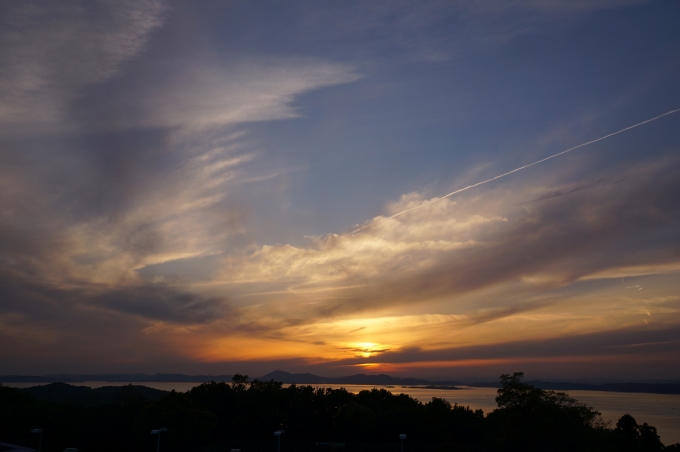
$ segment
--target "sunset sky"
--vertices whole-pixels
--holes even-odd
[[[331,376],[371,373],[444,379],[494,378],[503,373],[523,370],[530,378],[680,379],[680,111],[442,199],[448,194],[680,108],[680,2],[668,0],[246,1],[99,0],[0,3],[0,374],[23,374],[123,372],[262,375],[275,369]]]

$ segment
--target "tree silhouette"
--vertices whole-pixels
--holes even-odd
[[[410,450],[450,450],[488,452],[578,451],[617,452],[680,452],[680,444],[664,447],[655,428],[646,424],[639,425],[631,415],[624,415],[613,429],[600,421],[598,412],[563,393],[538,389],[523,382],[524,373],[503,374],[496,399],[499,408],[485,416],[482,411],[456,405],[438,397],[423,403],[405,394],[395,394],[383,389],[364,390],[354,395],[347,390],[291,385],[285,388],[281,382],[249,380],[246,375],[236,374],[231,383],[204,383],[184,393],[171,392],[160,395],[158,391],[137,386],[109,387],[103,390],[83,391],[69,385],[46,386],[35,393],[46,399],[40,400],[24,391],[0,386],[0,441],[37,448],[36,440],[29,433],[32,428],[45,428],[43,452],[58,452],[67,447],[77,447],[81,452],[148,451],[155,449],[155,439],[149,432],[162,426],[169,429],[163,440],[163,451],[228,451],[235,440],[260,441],[260,446],[250,445],[244,451],[269,450],[265,442],[273,442],[272,432],[282,429],[286,431],[286,445],[296,441],[347,442],[346,452],[381,450],[379,446],[372,449],[368,442],[397,444],[398,434],[406,433]],[[311,450],[309,445],[297,450]],[[364,441],[364,446],[351,441]]]

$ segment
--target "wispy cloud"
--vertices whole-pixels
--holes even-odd
[[[0,200],[0,285],[4,294],[0,314],[0,333],[14,337],[14,332],[33,324],[33,346],[46,342],[63,345],[90,335],[107,315],[129,337],[158,337],[170,330],[178,334],[194,328],[218,332],[230,325],[232,330],[251,331],[259,327],[239,322],[228,294],[206,295],[192,289],[191,280],[208,280],[216,269],[211,269],[210,257],[230,252],[240,253],[253,242],[246,226],[251,207],[234,193],[242,184],[263,184],[295,168],[255,171],[250,167],[262,156],[244,123],[279,120],[300,116],[294,102],[301,95],[315,89],[356,80],[359,76],[351,66],[315,59],[248,58],[228,65],[203,60],[193,66],[176,59],[173,71],[152,73],[149,77],[129,77],[121,65],[144,52],[150,32],[161,25],[165,7],[157,1],[142,2],[115,2],[6,5],[0,39],[10,51],[0,67],[0,88],[4,100],[0,123],[7,144],[1,148],[0,185],[3,194]],[[96,103],[80,97],[84,89],[101,84]],[[168,262],[180,269],[174,273],[144,271]],[[143,140],[130,139],[128,133],[139,133]],[[119,333],[101,341],[115,341]],[[86,138],[73,131],[87,131]],[[191,273],[182,263],[190,261]],[[33,139],[22,133],[30,130]]]
[[[675,109],[654,117],[601,137],[578,145],[528,164],[485,180],[481,181],[453,191],[445,195],[428,201],[428,203],[435,202],[445,199],[463,192],[497,180],[534,166],[565,154],[575,150],[603,140],[643,125],[657,120],[669,115],[677,113],[680,109]],[[404,210],[393,214],[390,218],[395,217],[424,206],[424,203]],[[360,231],[366,227],[362,226],[352,232],[353,234]],[[579,189],[572,189],[570,193]]]
[[[678,191],[665,167],[677,165],[666,162],[615,173],[619,178],[599,179],[597,183],[572,182],[539,188],[528,184],[524,190],[515,188],[519,182],[498,186],[489,191],[454,200],[437,198],[441,202],[434,203],[415,193],[404,195],[399,201],[387,205],[388,214],[370,219],[368,229],[361,234],[341,236],[335,234],[312,238],[312,246],[304,248],[287,245],[265,246],[243,262],[234,263],[227,273],[232,281],[239,281],[239,275],[243,275],[243,282],[263,281],[290,281],[291,289],[316,290],[315,282],[361,281],[382,275],[399,274],[398,280],[409,274],[418,274],[417,279],[441,262],[448,261],[449,256],[460,255],[461,272],[468,276],[458,277],[454,271],[447,278],[451,281],[460,280],[472,284],[469,276],[478,270],[464,270],[478,259],[485,260],[483,254],[490,251],[489,262],[480,262],[480,268],[491,263],[505,246],[509,263],[515,252],[525,246],[524,254],[535,252],[549,254],[547,248],[559,247],[563,241],[551,236],[541,237],[551,230],[550,224],[562,224],[557,232],[583,231],[587,224],[590,231],[583,239],[601,240],[598,234],[623,236],[633,227],[632,220],[645,224],[646,209],[621,200],[633,198],[645,187],[648,197],[643,203],[663,203],[656,210],[659,219],[649,227],[660,228],[673,224],[673,214],[668,210],[669,194]],[[529,197],[539,204],[530,208],[518,208],[516,201]],[[541,191],[552,193],[561,188],[565,199],[556,200],[554,196],[534,196]],[[566,251],[553,257],[559,260],[566,259],[572,252]],[[484,274],[497,274],[492,278],[503,277],[495,271],[485,270]],[[591,243],[580,243],[579,248],[588,247]],[[521,268],[515,268],[513,274],[521,273]],[[395,218],[394,211],[404,214]],[[555,181],[553,173],[547,180]],[[618,221],[628,217],[628,223]],[[579,190],[569,188],[573,183]]]
[[[586,181],[556,183],[556,175],[537,177],[535,182],[503,184],[479,194],[432,203],[413,193],[388,206],[388,214],[373,219],[364,234],[316,236],[307,248],[288,245],[265,246],[249,256],[228,258],[214,284],[239,298],[252,291],[251,306],[242,311],[243,318],[281,332],[285,336],[340,343],[354,334],[397,349],[405,343],[393,344],[396,330],[403,338],[431,342],[433,324],[414,319],[396,318],[381,332],[362,323],[397,311],[415,313],[421,310],[456,315],[446,320],[455,331],[480,331],[469,335],[479,341],[483,330],[489,339],[499,336],[492,329],[503,319],[521,318],[532,312],[556,312],[551,321],[544,317],[540,329],[512,330],[516,338],[526,333],[545,335],[564,320],[564,310],[591,318],[579,324],[588,331],[604,330],[641,320],[633,311],[617,311],[622,301],[605,301],[610,295],[600,295],[605,316],[592,306],[575,307],[571,296],[559,293],[583,281],[605,278],[636,263],[638,274],[664,274],[678,265],[677,250],[669,250],[664,239],[656,245],[648,239],[655,234],[672,235],[678,219],[674,205],[679,188],[673,174],[679,165],[675,158],[595,175],[603,183],[591,184]],[[540,192],[550,192],[559,187],[568,194],[560,197],[541,197]],[[423,207],[395,218],[389,214],[415,205]],[[544,198],[528,207],[520,204],[523,199],[535,199]],[[419,327],[428,330],[419,340],[415,339]],[[588,188],[574,190],[569,187],[586,184]],[[626,180],[611,182],[615,175]],[[336,322],[341,332],[333,333]]]
[[[289,216],[303,216],[281,187],[294,176],[333,177],[347,185],[355,182],[329,165],[321,171],[305,157],[324,150],[294,136],[349,126],[333,113],[290,129],[266,123],[304,117],[324,103],[361,92],[359,108],[387,118],[396,104],[365,96],[400,80],[383,77],[398,64],[414,65],[418,78],[442,62],[506,42],[531,31],[541,31],[594,11],[638,4],[632,0],[610,2],[520,1],[396,3],[379,1],[318,5],[313,2],[291,4],[290,21],[278,21],[286,41],[260,47],[259,33],[228,47],[229,37],[210,28],[188,31],[206,12],[200,7],[186,15],[156,0],[3,4],[0,12],[0,176],[0,355],[16,369],[41,359],[53,366],[83,361],[163,365],[240,361],[325,366],[458,366],[478,360],[497,363],[506,358],[549,360],[544,340],[563,352],[554,359],[566,359],[570,348],[584,357],[604,356],[605,350],[647,350],[653,343],[672,353],[680,312],[672,281],[680,269],[678,226],[679,159],[667,157],[600,170],[580,152],[541,172],[532,164],[490,180],[482,163],[458,177],[448,196],[433,198],[422,189],[395,196],[408,190],[394,187],[383,213],[367,220],[359,234],[333,233],[304,237],[270,231],[280,226],[275,214],[292,204]],[[563,116],[538,141],[550,141],[579,133]],[[179,30],[191,39],[181,47],[168,36]],[[618,332],[633,332],[634,342],[610,340]],[[324,199],[306,184],[302,189],[320,204]],[[400,139],[376,130],[375,142]],[[329,202],[323,208],[348,213]],[[384,130],[405,127],[397,121]],[[315,91],[347,84],[343,89]]]
[[[26,124],[49,124],[64,118],[66,105],[86,86],[108,80],[119,72],[121,63],[137,56],[143,51],[151,31],[161,25],[165,6],[158,0],[126,1],[102,1],[88,3],[74,2],[37,2],[3,3],[0,18],[0,47],[4,48],[0,72],[0,127],[6,132]]]
[[[503,44],[512,39],[525,34],[545,31],[580,16],[599,11],[617,9],[645,3],[650,0],[584,1],[573,2],[566,0],[543,1],[531,0],[503,1],[499,0],[481,1],[468,0],[452,2],[438,1],[412,3],[377,0],[373,1],[346,2],[341,5],[328,5],[320,9],[314,1],[300,4],[302,20],[295,24],[298,33],[310,36],[333,36],[340,42],[361,42],[357,56],[377,55],[381,58],[392,53],[409,56],[409,60],[442,61]]]
[[[301,114],[294,102],[301,94],[325,87],[352,82],[362,77],[352,66],[318,59],[246,57],[225,63],[208,54],[169,60],[162,65],[153,65],[146,69],[143,76],[121,82],[110,89],[116,94],[105,106],[98,103],[83,103],[78,119],[94,130],[122,130],[152,128],[175,128],[171,140],[184,140],[198,133],[203,134],[209,131],[245,123],[298,118]]]

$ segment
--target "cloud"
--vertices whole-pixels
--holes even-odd
[[[341,5],[320,7],[317,2],[304,2],[299,7],[302,20],[294,25],[302,40],[306,36],[322,36],[338,43],[336,52],[346,52],[349,47],[355,57],[384,56],[394,54],[408,56],[410,60],[443,61],[503,44],[517,36],[550,30],[577,17],[598,11],[624,8],[648,2],[647,0],[596,1],[598,2],[558,0],[544,2],[535,0],[504,1],[500,0],[480,1],[468,0],[452,2],[440,1],[421,2],[417,4],[378,0],[374,1],[345,2]]]
[[[189,292],[181,285],[161,283],[120,282],[116,284],[98,284],[75,275],[61,275],[24,265],[21,272],[4,262],[0,269],[0,291],[3,295],[0,305],[0,355],[6,368],[19,373],[44,373],[46,368],[67,372],[98,372],[103,370],[120,371],[125,370],[155,372],[160,368],[182,366],[189,372],[188,363],[195,361],[196,340],[203,336],[201,331],[219,331],[229,325],[236,314],[226,298],[206,297]]]
[[[110,352],[111,360],[146,359],[153,351],[185,361],[184,349],[195,351],[200,341],[221,331],[262,331],[257,325],[239,322],[238,313],[226,294],[206,295],[191,285],[211,279],[213,258],[226,253],[242,253],[253,241],[247,226],[252,211],[248,201],[239,195],[240,185],[258,183],[261,187],[287,169],[256,171],[251,167],[262,156],[248,130],[241,125],[246,122],[279,120],[300,116],[294,101],[311,90],[358,79],[351,66],[315,59],[246,58],[225,66],[200,54],[194,66],[179,58],[172,61],[175,70],[167,73],[154,57],[132,61],[142,52],[154,53],[154,46],[147,47],[149,33],[161,25],[165,9],[160,2],[78,4],[3,6],[7,12],[0,36],[2,42],[18,41],[0,67],[0,86],[6,110],[0,114],[0,161],[0,290],[4,295],[0,313],[0,334],[12,339],[1,353],[12,362],[22,362],[18,349],[36,357],[41,344],[82,352],[83,358],[102,363],[94,350],[84,351],[88,336],[100,338],[90,343]],[[194,332],[192,339],[177,343],[169,338]],[[64,360],[78,360],[64,351]]]
[[[677,325],[677,300],[660,301],[659,286],[668,290],[679,266],[677,158],[583,175],[582,167],[565,165],[544,173],[528,173],[432,204],[422,192],[409,193],[391,202],[356,235],[330,234],[281,243],[255,236],[259,223],[253,193],[269,191],[274,178],[299,165],[264,164],[277,158],[262,149],[254,122],[295,119],[306,114],[303,97],[313,91],[359,80],[364,73],[361,56],[396,53],[427,60],[447,59],[589,11],[630,5],[637,2],[489,2],[427,3],[362,2],[335,10],[333,6],[311,8],[300,16],[305,25],[287,24],[306,37],[329,36],[328,47],[344,46],[346,53],[324,50],[323,55],[285,57],[210,49],[184,50],[150,36],[168,21],[184,22],[161,2],[9,3],[0,6],[0,46],[7,51],[0,63],[0,324],[3,362],[25,365],[22,356],[75,363],[79,354],[92,362],[218,362],[232,359],[352,364],[365,361],[343,361],[347,354],[435,360],[473,359],[462,350],[474,342],[483,359],[497,359],[492,350],[522,350],[542,356],[539,338],[592,334],[646,321],[654,328]],[[615,292],[614,278],[645,278],[640,290]],[[391,214],[414,207],[419,208],[392,219]],[[496,346],[511,339],[515,348]]]
[[[68,1],[55,3],[30,1],[17,3],[4,3],[0,15],[0,47],[4,48],[0,71],[0,126],[6,131],[26,123],[50,123],[62,119],[66,105],[83,87],[105,81],[118,74],[122,62],[138,56],[145,46],[150,32],[162,24],[162,16],[165,9],[163,3],[157,0],[127,1],[100,1],[84,3]]]
[[[147,319],[161,320],[185,324],[191,324],[208,322],[212,320],[227,320],[229,312],[226,300],[217,298],[208,298],[174,289],[164,284],[145,285],[131,286],[109,290],[100,295],[93,297],[92,304],[96,306],[101,306],[118,311],[138,315]]]
[[[402,363],[424,361],[490,360],[496,359],[547,358],[624,355],[647,353],[678,353],[678,344],[680,344],[680,327],[666,328],[645,328],[637,326],[585,334],[580,334],[535,340],[511,341],[500,343],[425,350],[414,348],[397,351],[389,351],[371,358],[371,362]]]
[[[679,184],[674,175],[680,165],[677,159],[668,158],[657,162],[610,170],[591,176],[592,180],[571,180],[569,171],[543,178],[535,173],[527,174],[534,181],[515,180],[483,192],[432,203],[415,193],[403,196],[398,202],[387,205],[387,214],[370,220],[366,229],[354,235],[331,235],[311,238],[309,247],[286,245],[264,246],[251,255],[226,259],[220,279],[238,294],[238,285],[260,292],[259,298],[265,300],[267,291],[287,303],[286,312],[275,309],[271,315],[303,323],[364,313],[436,303],[450,311],[468,315],[468,323],[484,322],[544,307],[560,299],[529,301],[533,297],[636,266],[638,274],[667,273],[677,267],[680,250],[667,244],[677,242]],[[391,219],[390,214],[420,205],[424,207]],[[478,294],[487,294],[487,299],[468,300]],[[570,182],[558,182],[556,177],[566,177]],[[547,196],[556,190],[564,196]]]
[[[394,357],[417,345],[420,360],[445,362],[467,359],[461,351],[439,356],[433,350],[475,342],[537,344],[548,336],[565,337],[603,332],[646,319],[654,328],[671,327],[678,322],[676,305],[654,301],[653,287],[668,283],[663,280],[644,282],[645,290],[620,294],[588,288],[585,296],[579,285],[639,275],[673,276],[680,267],[677,231],[680,187],[676,177],[680,162],[675,158],[614,168],[579,177],[583,161],[550,172],[537,171],[433,204],[419,193],[408,193],[385,207],[385,213],[370,220],[366,229],[354,235],[333,234],[308,238],[307,245],[257,245],[248,235],[247,208],[240,208],[226,196],[248,162],[247,134],[214,130],[197,141],[186,134],[167,145],[176,151],[182,166],[150,170],[138,183],[128,174],[121,183],[137,185],[129,199],[94,215],[87,207],[63,211],[70,201],[58,192],[65,187],[47,178],[27,178],[6,169],[0,237],[4,300],[1,331],[15,338],[21,328],[33,331],[26,344],[63,343],[97,333],[84,323],[111,315],[121,330],[148,343],[148,350],[170,348],[182,334],[182,356],[195,356],[207,363],[235,359],[290,359],[296,356],[314,357],[311,361],[342,364],[345,355],[358,353]],[[419,205],[425,206],[391,219],[393,213]],[[257,336],[257,354],[246,342]],[[362,342],[375,343],[370,354]],[[580,319],[564,317],[566,310]]]
[[[121,63],[135,58],[146,50],[150,33],[162,25],[167,8],[159,0],[146,0],[138,2],[101,0],[84,5],[76,2],[4,4],[0,29],[0,45],[7,50],[0,68],[0,126],[6,135],[34,131],[39,127],[48,131],[101,130],[158,127],[181,127],[186,131],[203,131],[207,128],[246,122],[276,120],[296,117],[300,114],[292,105],[295,98],[306,91],[356,80],[360,77],[349,65],[308,58],[242,58],[225,65],[206,53],[178,55],[160,62],[156,56],[136,63],[143,71],[121,74]],[[84,89],[107,82],[117,76],[120,80],[85,95]]]
[[[247,122],[288,119],[301,116],[293,106],[293,100],[302,93],[321,88],[355,81],[360,78],[353,68],[344,64],[302,59],[272,59],[256,60],[214,68],[205,67],[196,68],[169,83],[167,88],[140,102],[138,98],[134,102],[142,108],[137,124],[147,127],[173,127],[180,126],[191,131],[202,131],[206,129]]]
[[[423,349],[416,347],[408,347],[366,357],[350,357],[328,363],[331,367],[349,373],[365,367],[377,372],[384,372],[431,376],[434,372],[443,371],[455,378],[469,378],[482,375],[488,377],[511,371],[525,371],[533,378],[572,378],[587,375],[591,378],[603,377],[611,379],[618,373],[629,378],[651,378],[658,379],[660,375],[675,375],[679,369],[677,363],[679,355],[680,331],[677,326],[669,328],[653,328],[635,325],[606,331],[527,340],[509,340],[497,343],[442,347],[437,349]]]

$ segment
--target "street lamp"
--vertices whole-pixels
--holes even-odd
[[[161,433],[164,432],[168,432],[168,429],[166,428],[159,428],[161,429],[153,430],[151,432],[152,436],[153,434],[158,435],[157,450],[157,452],[159,452],[160,442]]]
[[[280,452],[281,438],[281,436],[284,432],[284,430],[279,430],[274,432],[274,435],[278,437],[278,452]]]
[[[43,434],[43,429],[32,429],[31,432],[31,434],[35,434],[40,433],[39,449],[39,452],[41,451],[42,438]]]
[[[401,452],[403,452],[403,447],[404,441],[406,438],[406,434],[399,434],[399,437],[401,441]]]

